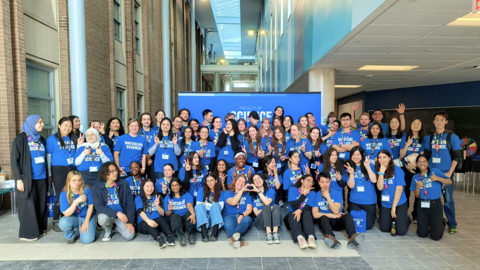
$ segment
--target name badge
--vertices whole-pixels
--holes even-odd
[[[127,176],[127,172],[126,171],[122,171],[124,172],[120,174],[120,177],[126,177]]]
[[[256,168],[258,168],[258,164],[259,166],[258,162],[253,162],[252,166]]]
[[[36,157],[34,158],[35,164],[40,164],[45,162],[44,158],[42,157]]]
[[[441,164],[441,158],[432,158],[432,162],[435,163],[439,164],[440,162]]]
[[[224,150],[224,155],[228,155],[228,150]]]
[[[167,160],[169,159],[169,155],[167,154],[162,154],[162,159]]]
[[[205,157],[208,158],[210,157],[210,154],[205,154]]]
[[[340,159],[345,158],[345,153],[339,153],[339,158],[342,158]]]
[[[390,200],[390,196],[386,195],[382,195],[382,201],[387,202],[391,201]]]
[[[316,164],[314,163],[312,163],[310,167],[312,169],[316,169]]]
[[[365,190],[364,186],[357,186],[357,192],[364,192]]]
[[[94,166],[90,166],[92,167],[89,167],[89,171],[92,172],[97,172],[98,171],[98,167]]]
[[[282,163],[277,163],[276,166],[279,170],[280,169],[282,165],[280,164]]]
[[[194,197],[198,196],[197,195],[197,191],[194,192]]]
[[[430,201],[421,201],[421,208],[430,208]]]
[[[206,170],[209,170],[209,165],[207,165],[205,166]]]
[[[73,164],[73,160],[75,160],[73,158],[69,158],[68,157],[67,162],[69,165]]]
[[[370,164],[373,165],[375,165],[375,160],[370,160]]]

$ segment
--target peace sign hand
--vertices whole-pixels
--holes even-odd
[[[155,199],[154,204],[155,206],[159,206],[160,200],[160,195],[155,195]]]
[[[386,169],[387,169],[387,165],[385,164],[386,165],[382,164],[380,166],[380,173],[385,173]]]
[[[85,134],[84,134],[80,135],[80,136],[77,141],[77,144],[80,145],[84,143],[85,141]]]
[[[157,147],[160,141],[160,138],[158,136],[154,136],[154,141],[156,146],[157,144]]]
[[[338,181],[342,180],[342,176],[341,176],[340,172],[337,171],[336,173],[336,177],[337,181]]]
[[[310,167],[309,169],[308,165],[303,165],[305,173],[305,174],[310,175],[311,171],[310,173]]]
[[[268,148],[268,152],[272,152],[273,148],[269,142],[266,143],[266,144]]]
[[[172,139],[172,140],[175,146],[176,144],[177,146],[178,140],[178,138],[176,134],[175,134],[173,138]]]
[[[354,173],[354,169],[351,167],[349,163],[345,163],[347,164],[343,166],[347,169],[347,171],[350,175]]]
[[[253,170],[252,168],[249,168],[249,170],[247,174],[247,177],[250,178],[251,178]]]
[[[245,145],[242,145],[241,147],[243,152],[246,153],[247,153]]]
[[[306,141],[307,143],[306,139],[302,144],[301,149],[304,153],[306,150]]]
[[[168,211],[172,211],[173,209],[173,200],[170,200],[169,203],[168,207]]]
[[[413,140],[412,136],[409,136],[407,141],[406,144],[407,147],[413,144]]]
[[[364,161],[364,165],[365,167],[369,167],[370,166],[370,162],[368,154],[366,158]]]
[[[190,171],[191,169],[191,164],[190,166],[189,161],[187,158],[185,161],[185,169],[186,171]]]
[[[314,190],[314,187],[309,187],[311,188],[307,188],[302,191],[302,194],[306,196],[310,193],[311,190]]]
[[[162,190],[165,194],[167,192],[168,188],[166,184],[162,181],[160,183],[162,186]]]

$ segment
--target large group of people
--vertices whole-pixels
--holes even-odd
[[[279,106],[274,109],[273,117],[260,119],[257,111],[250,112],[248,119],[237,119],[231,112],[222,119],[209,109],[203,111],[203,121],[191,118],[189,109],[182,109],[170,120],[161,109],[154,114],[144,113],[138,118],[129,119],[125,126],[119,118],[113,117],[107,123],[92,121],[85,133],[80,133],[80,120],[76,115],[59,119],[57,132],[46,139],[41,136],[44,124],[41,115],[31,115],[26,118],[21,132],[12,143],[11,166],[18,196],[19,236],[21,240],[34,241],[47,234],[47,190],[54,189],[57,198],[53,213],[53,231],[64,233],[67,244],[75,244],[77,228],[83,244],[93,243],[96,230],[104,230],[101,241],[109,241],[115,232],[127,240],[132,240],[137,232],[153,236],[161,248],[177,244],[195,244],[198,231],[203,242],[217,241],[220,230],[225,228],[229,243],[236,248],[249,245],[242,237],[252,226],[264,231],[266,244],[281,244],[279,229],[284,224],[300,249],[316,248],[315,227],[317,223],[324,235],[324,243],[330,248],[342,247],[333,231],[347,230],[347,248],[355,248],[363,242],[366,234],[357,232],[352,211],[365,211],[367,231],[378,222],[380,231],[406,235],[411,222],[417,223],[417,235],[435,240],[441,239],[447,225],[451,234],[456,233],[455,208],[453,200],[452,175],[462,155],[458,136],[445,129],[449,116],[443,112],[436,113],[433,120],[436,129],[434,134],[425,136],[421,119],[414,119],[405,134],[404,104],[397,108],[398,114],[384,124],[382,110],[361,114],[357,124],[353,116],[359,106],[355,103],[351,113],[329,114],[325,125],[317,124],[312,112],[300,117],[297,123]],[[413,212],[408,214],[411,190],[414,194]],[[445,203],[443,208],[440,198],[443,194]]]

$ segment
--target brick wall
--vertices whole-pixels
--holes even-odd
[[[58,29],[59,41],[59,77],[61,106],[60,110],[62,115],[71,115],[71,86],[69,52],[69,37],[68,14],[68,0],[58,0],[58,15],[59,25]]]

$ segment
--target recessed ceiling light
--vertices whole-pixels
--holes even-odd
[[[358,88],[362,87],[362,85],[335,85],[335,88]]]
[[[248,33],[248,35],[254,35],[255,31],[253,30],[249,30]]]
[[[448,24],[448,26],[471,26],[480,27],[480,13],[474,14],[471,13],[459,18]]]
[[[362,70],[381,71],[408,71],[418,67],[419,66],[411,66],[397,65],[399,66],[391,65],[366,65],[362,67],[357,70]]]

